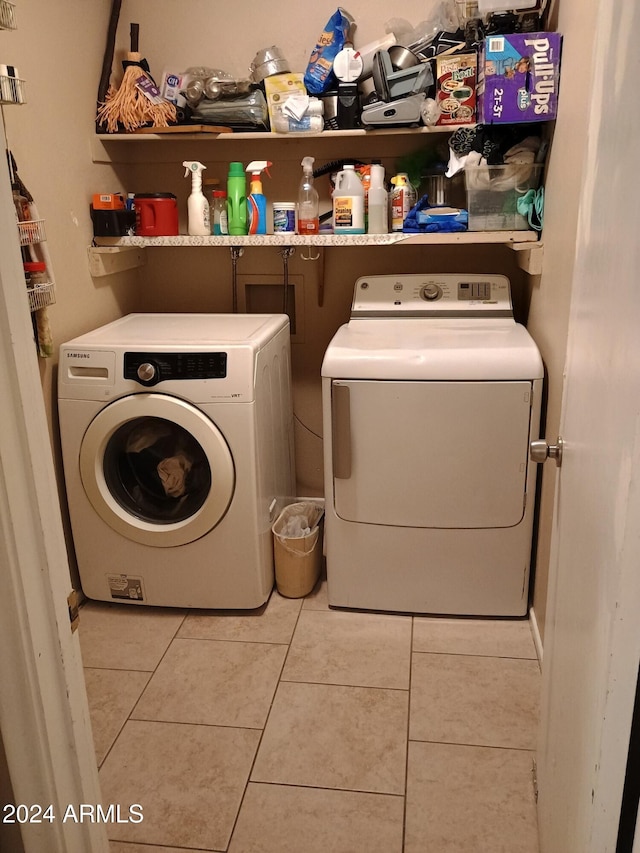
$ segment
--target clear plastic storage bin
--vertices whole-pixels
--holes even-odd
[[[482,166],[465,168],[465,177],[468,217],[468,230],[473,231],[492,231],[529,230],[526,216],[518,212],[517,205],[518,199],[525,195],[529,190],[538,188],[542,179],[544,165],[532,165],[504,166]]]

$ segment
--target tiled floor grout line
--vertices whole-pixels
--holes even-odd
[[[371,796],[388,797],[394,797],[400,799],[404,799],[404,795],[393,792],[383,791],[373,791],[362,788],[334,788],[323,786],[319,786],[301,783],[274,782],[262,780],[253,784],[269,786],[275,788],[291,788],[295,789],[300,788],[313,791],[325,791],[329,792],[338,791],[346,793],[355,793],[366,794]]]
[[[537,658],[522,657],[513,655],[482,654],[466,652],[447,652],[413,649],[411,653],[438,656],[458,657],[481,658],[497,660],[507,660],[537,662]]]
[[[535,755],[535,748],[515,747],[478,743],[443,740],[435,740],[410,738],[409,743],[435,744],[447,746],[454,746],[478,748],[484,749],[501,750],[506,752],[519,753],[530,753]]]
[[[415,624],[415,618],[411,617],[411,625],[409,651],[409,671],[408,690],[406,743],[405,766],[405,778],[403,810],[402,833],[402,849],[404,852],[406,841],[406,830],[407,814],[408,792],[409,756],[410,737],[411,705],[411,694],[413,663],[413,644]]]
[[[164,651],[153,670],[141,670],[141,672],[149,673],[149,677],[145,685],[119,730],[98,766],[98,771],[102,767],[107,759],[118,740],[128,722],[133,719],[132,715],[136,707],[150,683],[151,679],[156,672],[162,660],[165,656],[168,650],[185,620],[188,614],[185,611],[181,620],[166,646]],[[85,667],[86,670],[92,667]],[[136,670],[127,670],[130,671],[138,671]]]
[[[284,656],[278,677],[271,699],[258,742],[247,776],[247,780],[245,784],[229,837],[229,841],[226,848],[227,850],[232,842],[233,837],[246,795],[248,787],[251,782],[251,778],[267,725],[270,717],[277,692],[282,680],[282,675],[291,647],[292,642],[299,622],[303,607],[304,598],[300,605],[297,615],[287,646],[287,651]]]
[[[281,678],[278,683],[295,684],[303,684],[317,686],[337,687],[350,688],[360,690],[380,690],[407,693],[409,688],[392,687],[375,685],[355,685],[338,682],[316,681],[304,679]]]
[[[109,747],[106,751],[101,761],[97,765],[99,771],[104,764],[118,740],[126,725],[131,720],[131,715],[143,693],[146,689],[151,679],[153,672],[145,670],[143,672],[149,676],[146,683],[141,692],[139,697],[135,702],[131,710],[118,730]],[[127,670],[116,670],[122,672]]]

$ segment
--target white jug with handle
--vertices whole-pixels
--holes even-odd
[[[335,234],[365,234],[364,203],[364,188],[354,166],[347,164],[336,176],[335,187],[333,193],[333,225]]]

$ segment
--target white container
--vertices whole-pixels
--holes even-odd
[[[333,220],[334,234],[365,234],[364,207],[364,188],[360,179],[356,173],[353,165],[345,165],[343,170],[337,173],[335,187],[333,194]]]
[[[537,0],[478,0],[478,8],[481,15],[484,16],[495,12],[524,10],[536,7]]]
[[[296,229],[296,204],[293,202],[273,202],[273,225],[274,233],[295,233]]]
[[[368,194],[368,227],[367,229],[369,234],[387,234],[389,229],[388,214],[388,194],[384,186],[384,166],[373,164],[370,171],[371,178]]]
[[[381,50],[385,50],[397,43],[395,33],[388,33],[387,35],[379,39],[369,43],[359,48],[359,53],[363,63],[362,78],[367,78],[372,75],[373,65],[373,57],[376,52]]]

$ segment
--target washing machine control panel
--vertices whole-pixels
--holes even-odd
[[[145,386],[150,387],[162,381],[174,380],[224,379],[227,375],[227,352],[191,352],[187,353],[165,352],[124,352],[124,378],[136,381]]]
[[[351,313],[351,318],[384,317],[394,316],[403,317],[482,316],[513,317],[509,280],[502,275],[457,274],[408,274],[399,276],[387,275],[361,277],[356,283]]]
[[[429,282],[420,289],[420,297],[428,301],[433,301],[442,298],[443,292],[441,286],[434,282]]]

